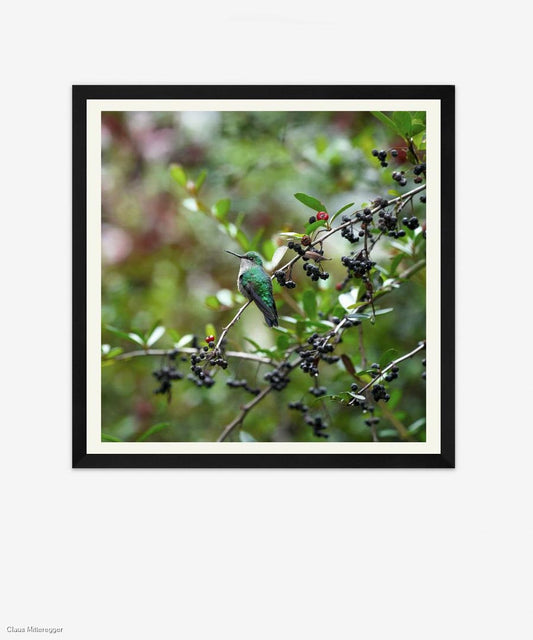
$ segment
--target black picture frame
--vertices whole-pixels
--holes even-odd
[[[72,443],[72,464],[74,468],[394,468],[455,468],[455,330],[455,247],[455,87],[451,85],[393,85],[327,86],[189,85],[185,86],[73,85],[72,101],[72,180],[73,232],[72,239],[73,261],[73,305],[72,326],[73,330]],[[191,454],[177,453],[156,454],[150,453],[87,453],[87,405],[99,399],[88,398],[87,385],[87,109],[88,101],[109,99],[118,100],[210,99],[249,99],[274,101],[282,99],[315,100],[382,99],[440,100],[441,126],[441,158],[440,197],[442,210],[440,235],[441,257],[441,388],[441,412],[440,453],[345,453],[270,453],[266,454],[198,453]]]

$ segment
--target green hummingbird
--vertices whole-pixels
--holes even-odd
[[[240,255],[228,250],[225,251],[240,259],[240,267],[237,282],[239,292],[249,300],[254,302],[263,314],[266,322],[269,327],[274,327],[278,326],[278,316],[273,294],[271,279],[263,268],[263,262],[258,252],[250,251],[243,255]]]

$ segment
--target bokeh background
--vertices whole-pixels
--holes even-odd
[[[293,198],[298,191],[320,198],[331,213],[352,201],[358,207],[398,187],[390,175],[406,163],[403,142],[370,113],[362,112],[108,112],[102,115],[102,337],[106,352],[119,346],[126,353],[139,347],[106,328],[145,332],[158,323],[167,330],[153,348],[170,348],[183,336],[196,335],[200,343],[212,326],[217,334],[230,321],[242,300],[236,292],[238,261],[223,250],[243,251],[236,239],[230,238],[214,216],[197,209],[192,182],[202,183],[197,197],[209,212],[218,201],[231,200],[227,218],[268,261],[277,247],[288,242],[278,233],[293,230],[302,232],[312,211]],[[186,379],[175,382],[171,402],[154,392],[157,382],[151,373],[161,365],[161,357],[144,356],[120,361],[105,359],[102,371],[102,438],[109,441],[213,441],[252,396],[242,389],[230,389],[225,383],[230,378],[246,378],[252,386],[263,387],[267,367],[230,358],[228,370],[218,372],[212,389],[198,388]],[[317,400],[308,391],[313,383],[309,376],[296,369],[286,390],[271,393],[246,419],[242,429],[258,441],[318,441],[300,413],[288,409],[288,402],[302,400],[328,423],[329,441],[369,441],[371,437],[362,412],[331,399]],[[369,363],[387,364],[392,359],[412,350],[425,335],[425,274],[424,270],[380,301],[382,307],[393,307],[394,311],[362,325],[364,352]],[[401,364],[400,377],[390,385],[391,399],[387,406],[388,417],[380,414],[379,440],[398,441],[395,423],[400,422],[416,440],[425,440],[425,386],[420,356]],[[303,275],[300,262],[293,275],[299,287],[292,291],[275,289],[279,316],[296,316],[302,289],[315,288],[320,312],[330,311],[339,294],[335,287],[346,275],[339,259],[353,248],[338,233],[327,242],[329,280],[313,283]],[[257,308],[249,307],[229,335],[228,349],[254,351],[246,336],[266,349],[275,345],[280,333],[267,328]],[[331,395],[347,390],[353,381],[341,363],[321,368],[320,382]],[[362,357],[359,329],[347,330],[337,352],[348,354],[357,370]],[[398,252],[387,238],[378,244],[373,255],[378,264],[388,265]],[[384,169],[371,154],[372,149],[400,148],[400,154]],[[189,182],[188,188],[172,178],[171,165],[180,165]],[[413,212],[423,222],[425,208],[416,198]],[[176,363],[186,375],[191,365],[178,359]]]

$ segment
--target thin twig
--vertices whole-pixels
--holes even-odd
[[[233,429],[242,423],[247,413],[266,396],[269,392],[273,390],[273,386],[269,385],[262,390],[261,393],[248,403],[241,407],[241,413],[226,426],[217,440],[217,442],[221,442],[226,439]],[[286,361],[279,365],[279,369],[284,368],[286,373],[288,373],[300,365],[302,361],[302,358],[297,358],[294,362],[290,364]]]
[[[241,424],[248,412],[266,396],[272,390],[272,386],[268,386],[263,389],[261,393],[248,403],[242,406],[240,414],[232,421],[226,426],[217,440],[218,443],[224,441],[234,428]]]
[[[237,313],[227,326],[225,327],[220,335],[214,350],[214,352],[218,352],[220,349],[222,343],[229,330],[238,320],[246,308],[251,304],[251,300],[249,300],[239,309]]]
[[[126,360],[134,357],[147,356],[167,356],[173,353],[192,354],[197,354],[198,350],[194,348],[183,347],[178,349],[155,349],[139,350],[123,353],[116,356],[111,360]],[[273,365],[277,363],[273,359],[246,352],[228,351],[224,354],[229,357],[239,358],[245,360],[250,360],[265,364],[269,364]]]
[[[405,360],[410,358],[420,351],[426,348],[426,339],[420,342],[418,346],[410,352],[394,360],[385,367],[380,373],[361,389],[357,391],[357,395],[361,395],[371,387],[379,380],[383,378],[384,374],[388,371],[394,366]],[[353,405],[357,398],[352,398],[348,403],[348,405]]]

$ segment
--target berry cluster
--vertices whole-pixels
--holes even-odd
[[[364,223],[371,223],[373,220],[373,214],[371,208],[365,207],[362,212],[360,210],[356,214],[356,219]],[[381,202],[385,202],[388,204],[387,200],[382,201],[380,198],[377,204],[381,204]]]
[[[396,365],[394,365],[385,376],[384,379],[388,382],[390,382],[398,377],[399,367]]]
[[[330,273],[323,271],[320,267],[308,262],[303,265],[303,269],[307,276],[308,276],[314,281],[318,281],[319,279],[326,280],[330,277]]]
[[[378,225],[378,229],[392,237],[397,238],[405,236],[405,231],[401,230],[398,230],[397,226],[398,224],[398,220],[394,213],[382,210],[378,214],[380,219]]]
[[[315,387],[314,386],[309,388],[309,393],[310,393],[316,397],[320,397],[326,394],[327,392],[327,388],[323,386],[319,386]]]
[[[339,360],[339,356],[331,355],[334,350],[334,345],[330,344],[324,344],[324,337],[315,332],[308,338],[307,343],[312,346],[310,348],[302,347],[297,350],[297,352],[303,360],[300,364],[300,368],[303,372],[307,373],[312,377],[318,376],[318,363],[320,359],[331,365]]]
[[[373,156],[378,158],[382,167],[386,167],[389,165],[386,161],[387,156],[387,152],[383,150],[378,151],[377,149],[372,149],[372,154]]]
[[[382,399],[386,402],[390,399],[390,395],[388,394],[386,389],[384,385],[379,384],[375,384],[372,388],[372,396],[376,402]]]
[[[356,256],[354,256],[354,251],[350,255],[355,257],[341,256],[341,263],[347,268],[349,275],[358,278],[363,278],[372,268],[376,263],[366,258],[360,253]]]
[[[341,236],[347,240],[352,244],[359,242],[359,233],[355,233],[353,225],[341,229]],[[347,222],[350,218],[347,216],[343,216],[342,219],[343,222]]]
[[[243,388],[250,393],[255,396],[260,393],[260,389],[250,387],[246,379],[237,380],[232,378],[230,378],[226,381],[226,385],[231,388]]]
[[[264,375],[264,379],[269,382],[273,390],[280,391],[286,387],[290,381],[290,379],[287,374],[287,367],[282,363],[279,367],[269,372]]]
[[[170,399],[172,385],[172,381],[178,380],[183,378],[183,374],[176,369],[174,365],[168,366],[166,365],[155,371],[151,374],[156,378],[159,383],[158,388],[154,390],[154,394],[167,394],[168,398]]]
[[[297,410],[303,412],[301,413],[306,413],[308,410],[308,406],[301,402],[302,401],[295,402],[297,401],[293,401],[288,404],[289,409]]]
[[[313,416],[307,415],[305,417],[305,422],[312,427],[314,436],[328,439],[329,437],[328,433],[324,433],[328,425],[323,421],[321,416],[317,415]]]
[[[204,387],[209,388],[213,386],[215,382],[209,371],[205,370],[198,363],[205,359],[205,354],[203,351],[198,354],[193,354],[191,357],[191,372],[186,378],[195,383],[199,387]]]
[[[296,287],[296,283],[291,279],[287,279],[287,273],[283,270],[279,270],[274,273],[275,277],[280,286],[284,286],[291,289]]]
[[[422,172],[423,173],[425,174],[426,170],[426,164],[425,162],[417,165],[413,168],[413,172],[415,176],[419,176]]]
[[[402,187],[407,185],[407,180],[404,174],[406,173],[403,171],[398,172],[396,171],[392,173],[392,178]]]
[[[371,377],[376,378],[380,373],[380,365],[377,363],[372,363],[370,367],[373,370],[369,372],[371,376]]]
[[[419,223],[418,219],[414,216],[413,216],[409,218],[405,217],[402,219],[402,223],[410,229],[412,230],[416,229],[419,225]]]
[[[385,208],[387,207],[389,203],[388,200],[380,197],[377,197],[373,202],[374,205],[376,206],[380,206],[381,208]],[[365,211],[362,213],[366,213],[366,209]]]
[[[290,242],[289,240],[288,245],[287,245],[289,249],[292,249],[301,256],[305,255],[306,250],[307,249],[300,244],[291,240]]]

